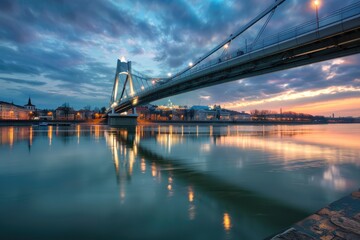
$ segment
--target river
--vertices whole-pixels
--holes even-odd
[[[131,129],[117,129],[99,125],[49,126],[0,126],[0,239],[197,239],[261,239],[280,231],[328,204],[358,189],[360,185],[360,124],[306,125],[187,125],[175,124],[155,125],[141,125]]]

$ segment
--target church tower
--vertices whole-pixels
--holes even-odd
[[[28,103],[25,105],[24,106],[27,110],[34,111],[35,111],[36,108],[34,107],[36,106],[31,103],[31,99],[29,96]]]

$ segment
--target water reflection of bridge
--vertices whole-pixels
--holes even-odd
[[[188,190],[189,212],[189,218],[192,219],[196,217],[196,205],[201,203],[195,201],[198,195],[206,195],[219,201],[223,207],[223,225],[225,230],[229,230],[231,225],[234,224],[231,219],[235,218],[235,216],[230,216],[228,209],[232,209],[239,216],[253,222],[252,224],[267,226],[275,226],[280,229],[285,226],[290,222],[294,222],[308,214],[307,212],[291,206],[263,196],[260,194],[247,190],[213,175],[196,170],[182,163],[177,159],[162,156],[140,144],[146,138],[153,138],[158,135],[157,141],[162,142],[161,133],[157,132],[158,128],[148,131],[144,131],[143,126],[131,129],[114,129],[105,133],[105,137],[108,145],[112,151],[115,170],[120,189],[120,195],[123,202],[126,196],[126,182],[132,179],[134,170],[144,173],[151,170],[151,176],[159,183],[164,182],[170,196],[177,190],[173,187],[174,182],[180,182],[186,185]],[[193,136],[205,135],[203,137],[218,137],[227,136],[227,132],[222,133],[218,136],[216,134],[212,136],[199,132]],[[251,220],[251,216],[254,212],[261,213],[263,217]],[[281,213],[288,213],[282,215],[282,219],[275,223],[272,219]],[[170,130],[173,138],[187,133],[175,133]],[[211,204],[202,199],[201,204]],[[165,134],[169,136],[169,132],[165,131]],[[160,131],[165,130],[160,127]]]

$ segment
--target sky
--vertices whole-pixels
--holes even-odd
[[[151,76],[166,76],[167,72],[175,73],[219,43],[248,22],[273,2],[273,0],[254,0],[250,1],[230,0],[179,0],[175,1],[153,0],[32,0],[0,0],[0,101],[13,102],[20,105],[26,104],[29,97],[38,108],[55,108],[66,102],[76,109],[86,106],[97,107],[108,106],[112,90],[117,59],[121,56],[132,62],[133,69]],[[259,109],[294,111],[317,115],[360,116],[360,54],[345,57],[255,77],[247,78],[186,93],[171,97],[171,101],[177,105],[220,105],[228,109],[243,111]],[[262,36],[271,35],[310,20],[317,19],[311,0],[286,0],[275,12]],[[321,0],[319,11],[320,18],[338,9],[358,1],[356,0]],[[261,27],[261,21],[238,39],[239,45],[254,38]],[[165,104],[169,98],[155,102],[155,104]]]

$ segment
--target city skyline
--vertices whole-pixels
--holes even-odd
[[[0,34],[0,52],[3,57],[0,61],[0,100],[19,104],[30,96],[35,104],[47,108],[54,108],[67,101],[77,109],[89,105],[96,107],[107,106],[110,99],[117,58],[123,56],[132,61],[134,69],[153,76],[165,76],[169,72],[175,73],[246,23],[272,2],[255,1],[243,3],[232,1],[211,1],[204,3],[200,1],[179,1],[167,3],[156,1],[122,1],[121,4],[113,1],[97,1],[87,4],[81,1],[60,3],[56,1],[21,2],[17,1],[0,1],[0,25],[3,30]],[[360,116],[360,71],[357,67],[360,61],[360,54],[337,59],[257,77],[248,78],[171,97],[172,101],[182,105],[220,105],[228,109],[240,111],[248,111],[252,109],[291,110],[315,115]],[[277,9],[264,34],[268,35],[315,18],[315,12],[310,1],[300,2],[288,0]],[[319,8],[319,17],[357,1],[323,1]],[[168,98],[153,103],[164,104]],[[249,38],[257,32],[248,32]],[[293,14],[299,12],[303,14]]]

